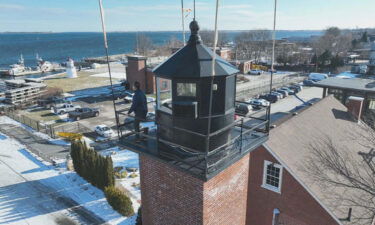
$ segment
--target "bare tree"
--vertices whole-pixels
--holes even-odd
[[[137,34],[136,41],[135,51],[136,53],[141,55],[148,56],[150,52],[154,49],[154,45],[152,41],[149,37],[144,34]]]
[[[269,47],[271,44],[270,39],[271,41],[271,32],[268,30],[252,30],[254,31],[249,31],[243,32],[238,35],[235,40],[236,44],[236,48],[237,58],[242,59],[253,59],[257,61],[260,60],[261,57],[270,55],[269,54]]]
[[[363,124],[361,126],[363,132],[350,134],[353,138],[352,142],[358,142],[358,146],[362,146],[360,150],[351,148],[354,146],[347,146],[332,140],[327,134],[325,138],[321,138],[309,146],[310,151],[310,155],[302,170],[313,179],[314,183],[318,184],[325,193],[327,199],[340,204],[341,206],[345,206],[346,210],[352,207],[353,211],[351,222],[355,224],[370,225],[375,215],[375,152],[373,149],[375,145],[375,133],[373,129]],[[349,212],[342,209],[340,213],[344,214]]]
[[[211,46],[213,46],[214,40],[214,32],[215,31],[211,30],[204,29],[199,32],[199,33],[204,44],[210,47]],[[220,47],[224,45],[228,42],[228,37],[226,33],[222,31],[219,31],[218,34],[218,47]]]
[[[339,29],[340,28],[335,27],[331,27],[326,30],[323,36],[322,36],[313,43],[313,45],[318,55],[322,54],[325,51],[330,51],[333,55],[340,54],[346,54],[350,49],[352,45],[351,42],[352,44],[353,37],[351,32],[344,32]]]
[[[174,36],[172,36],[168,42],[163,45],[158,46],[156,47],[154,55],[157,56],[167,56],[171,55],[173,49],[179,48],[183,47],[183,42],[179,40]]]

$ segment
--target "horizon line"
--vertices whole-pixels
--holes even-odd
[[[55,33],[103,33],[100,31],[0,31],[1,34],[6,33],[38,33],[42,34]],[[123,33],[130,32],[128,33],[141,32],[183,32],[180,30],[143,30],[135,31],[137,30],[127,31],[119,31],[113,30],[115,31],[107,31],[107,33]],[[218,32],[226,32],[247,31],[266,30],[270,30],[272,29],[260,28],[258,29],[232,29],[234,30],[228,29],[223,29]],[[323,31],[327,29],[327,28],[323,29],[278,29],[275,31]],[[341,30],[374,30],[375,28],[375,27],[369,27],[365,28],[338,28]],[[201,31],[212,31],[209,29],[201,29]],[[185,32],[189,32],[188,30]]]

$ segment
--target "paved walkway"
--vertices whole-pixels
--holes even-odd
[[[21,127],[11,124],[2,124],[0,127],[0,132],[4,133],[10,137],[15,139],[27,147],[28,149],[42,158],[46,161],[51,162],[51,160],[55,158],[58,159],[64,159],[69,152],[70,147],[68,146],[55,145],[44,139]]]

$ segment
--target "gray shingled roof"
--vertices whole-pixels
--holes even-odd
[[[354,90],[366,92],[375,92],[375,80],[367,79],[355,78],[351,79],[347,79],[332,77],[329,78],[318,82],[313,86],[322,87],[334,88],[343,89]]]
[[[188,44],[174,54],[168,59],[153,70],[156,75],[167,78],[193,78],[208,77],[212,76],[212,61],[214,52],[203,44],[200,38],[198,33],[199,27],[196,21],[194,21],[190,24],[190,28],[192,32]],[[217,55],[215,62],[215,76],[226,76],[238,73],[239,71],[237,68]]]
[[[344,146],[343,151],[355,160],[362,160],[361,156],[357,155],[359,151],[365,152],[369,152],[369,148],[364,146],[365,142],[371,146],[371,143],[361,138],[365,133],[367,126],[362,123],[358,124],[352,120],[352,116],[347,112],[347,108],[332,96],[328,96],[312,106],[286,121],[276,128],[271,130],[270,137],[266,145],[281,161],[287,167],[292,171],[289,171],[299,178],[311,191],[337,218],[346,218],[348,214],[348,207],[342,204],[344,203],[337,200],[337,197],[347,195],[356,196],[357,193],[353,192],[353,189],[349,189],[334,187],[328,188],[314,181],[304,170],[304,166],[311,155],[311,150],[310,145],[326,137],[330,138],[334,143],[340,146]],[[353,207],[353,215],[358,215],[358,211]],[[353,224],[350,221],[343,224]],[[345,151],[350,148],[350,151]],[[335,198],[332,197],[335,193]]]

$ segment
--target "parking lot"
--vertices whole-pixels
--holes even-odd
[[[276,103],[271,104],[271,123],[273,123],[285,116],[292,113],[297,110],[304,107],[308,107],[309,103],[313,103],[321,99],[322,95],[322,90],[321,88],[313,87],[303,87],[303,90],[299,92],[299,93],[295,95],[291,95],[283,99],[278,100]],[[260,113],[257,113],[257,110],[252,110],[248,113],[250,114],[252,113],[256,116],[261,116]]]

